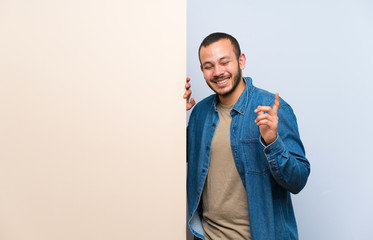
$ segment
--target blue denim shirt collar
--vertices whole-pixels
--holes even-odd
[[[235,104],[232,110],[233,110],[242,115],[246,114],[245,113],[246,107],[248,103],[250,95],[252,91],[253,86],[252,83],[252,79],[249,77],[244,77],[243,79],[246,84],[245,88],[241,95]],[[213,103],[214,110],[217,112],[217,105],[219,101],[218,95],[216,93],[215,96]]]

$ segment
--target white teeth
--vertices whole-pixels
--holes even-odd
[[[221,84],[226,82],[227,81],[229,80],[227,79],[221,81],[217,81],[218,84]]]

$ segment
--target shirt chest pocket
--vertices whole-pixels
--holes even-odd
[[[264,148],[257,137],[256,139],[241,139],[240,142],[240,156],[244,162],[245,170],[246,174],[259,175],[264,175],[269,173],[269,171],[266,158],[263,152]]]

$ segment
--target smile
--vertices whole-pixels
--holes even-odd
[[[229,80],[227,79],[219,81],[216,83],[220,84],[225,82]]]
[[[215,82],[219,87],[223,86],[227,83],[230,78],[230,77],[226,78],[225,78],[221,80]]]

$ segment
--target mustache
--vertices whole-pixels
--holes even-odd
[[[223,74],[225,75],[215,76],[214,75],[213,81],[215,81],[222,80],[222,79],[231,77],[231,74]]]

